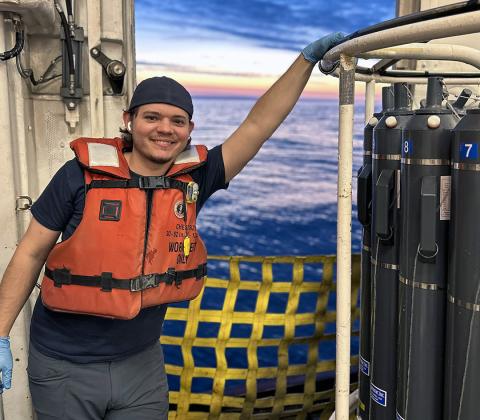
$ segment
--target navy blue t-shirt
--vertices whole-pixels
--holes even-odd
[[[159,339],[166,310],[166,305],[143,309],[133,320],[117,320],[85,315],[70,314],[52,311],[46,308],[38,297],[33,313],[30,332],[30,339],[36,349],[48,356],[78,363],[84,363],[119,360],[142,350]],[[83,171],[75,158],[60,168],[31,209],[34,218],[46,228],[62,232],[62,240],[66,240],[72,235],[82,218],[85,200],[85,185]],[[218,146],[209,151],[206,164],[191,172],[191,176],[199,186],[200,191],[197,203],[197,215],[208,198],[217,190],[227,188],[221,146]]]

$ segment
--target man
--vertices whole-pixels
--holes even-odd
[[[0,391],[11,388],[12,360],[8,335],[15,319],[29,296],[45,263],[45,272],[41,292],[32,316],[28,372],[32,400],[38,419],[155,419],[168,418],[168,389],[159,339],[167,302],[193,298],[200,291],[205,273],[206,252],[195,228],[196,215],[209,196],[229,183],[255,155],[292,109],[304,88],[315,65],[329,49],[341,41],[342,35],[337,33],[322,38],[307,46],[293,64],[257,102],[241,125],[223,144],[208,151],[201,146],[190,146],[190,135],[193,129],[193,105],[189,94],[180,84],[166,77],[148,79],[139,84],[123,117],[126,129],[124,142],[117,139],[78,139],[71,143],[77,157],[60,169],[32,208],[32,220],[4,274],[0,289],[0,369],[2,373]],[[175,252],[163,251],[168,241],[177,245]],[[61,232],[63,241],[55,246]]]

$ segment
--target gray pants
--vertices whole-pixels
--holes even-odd
[[[160,343],[156,344],[139,353],[120,361],[84,364],[77,364],[48,357],[37,351],[34,347],[30,346],[28,369],[29,384],[33,404],[38,420],[156,420],[168,419],[168,386]]]

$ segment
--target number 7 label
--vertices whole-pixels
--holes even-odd
[[[478,157],[478,144],[474,143],[464,143],[460,144],[460,158],[463,159],[477,159]]]

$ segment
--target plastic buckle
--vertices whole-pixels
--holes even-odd
[[[62,287],[62,285],[70,285],[71,283],[71,277],[70,270],[69,270],[65,268],[61,269],[55,269],[53,272],[54,287]]]
[[[143,177],[139,177],[139,188],[142,189],[163,189],[167,188],[167,186],[166,177],[162,176],[147,176]]]
[[[142,291],[146,289],[151,288],[158,287],[159,282],[158,282],[156,274],[150,274],[146,275],[142,275],[130,280],[130,291],[136,292],[137,291]]]
[[[171,285],[174,283],[178,286],[179,283],[178,282],[177,273],[174,268],[168,268],[165,274],[165,282],[167,285]],[[180,282],[181,284],[181,279]]]
[[[101,277],[101,291],[106,292],[111,292],[112,290],[112,283],[113,277],[111,272],[102,272]]]
[[[199,280],[206,276],[207,274],[207,264],[202,264],[204,265],[199,266],[197,270],[197,272],[196,279]]]

